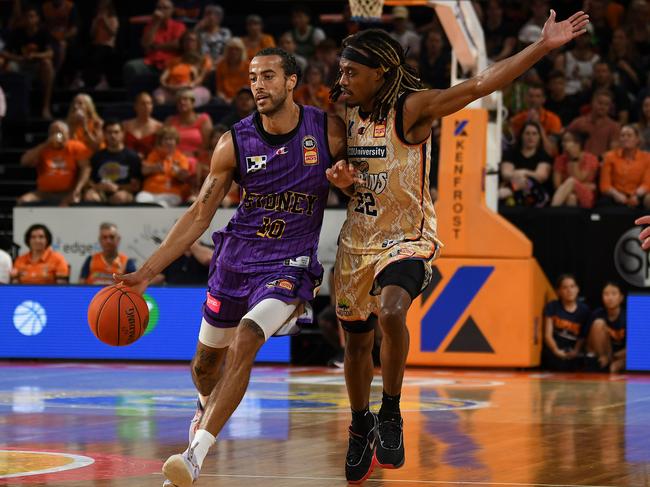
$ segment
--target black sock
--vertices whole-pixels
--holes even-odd
[[[379,420],[382,421],[390,419],[394,419],[400,417],[400,401],[401,393],[394,396],[388,395],[384,390],[382,397],[382,404],[379,413]]]
[[[352,421],[351,428],[354,433],[362,435],[366,435],[370,431],[374,425],[374,421],[367,405],[363,410],[356,411],[352,409]]]

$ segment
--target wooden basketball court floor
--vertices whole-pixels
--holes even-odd
[[[406,464],[401,470],[375,470],[367,486],[505,486],[512,487],[593,486],[650,486],[650,376],[567,375],[504,371],[456,371],[415,369],[407,372],[402,402],[405,421]],[[167,456],[185,449],[188,423],[194,411],[195,395],[186,365],[138,365],[0,362],[0,485],[105,486],[161,486],[160,465]],[[205,461],[197,486],[288,487],[344,486],[343,468],[349,418],[342,371],[329,369],[261,366],[255,368],[248,394]],[[376,408],[381,396],[381,385],[376,377],[372,400]]]

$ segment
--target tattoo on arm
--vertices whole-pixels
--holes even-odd
[[[217,182],[217,178],[213,178],[211,182],[209,187],[206,189],[205,194],[202,200],[202,203],[205,204],[207,203]]]

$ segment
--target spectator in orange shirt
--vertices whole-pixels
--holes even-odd
[[[552,155],[557,153],[557,149],[555,141],[550,136],[554,137],[559,135],[562,129],[562,123],[558,115],[544,108],[544,104],[546,99],[544,90],[542,86],[532,85],[527,88],[526,101],[528,109],[520,112],[512,117],[510,123],[513,134],[517,137],[521,136],[521,131],[526,121],[533,121],[538,123],[542,129],[542,144],[546,152]]]
[[[126,86],[136,85],[140,80],[151,77],[158,77],[168,61],[177,55],[179,47],[179,41],[186,28],[184,24],[171,18],[174,10],[174,6],[172,0],[159,0],[151,19],[144,30],[141,43],[145,53],[144,59],[135,59],[127,62],[123,69],[123,79]]]
[[[212,70],[212,61],[208,55],[202,55],[199,48],[198,34],[192,31],[186,31],[181,38],[181,52],[180,56],[169,61],[168,66],[161,76],[160,81],[161,87],[154,91],[154,98],[157,104],[166,104],[174,102],[180,90],[191,90],[194,96],[196,107],[201,106],[209,102],[211,96],[209,90],[202,85],[207,73]]]
[[[600,179],[600,189],[603,196],[600,204],[607,205],[624,205],[634,208],[642,206],[646,209],[650,209],[650,153],[640,150],[640,136],[637,128],[632,125],[625,125],[620,132],[620,148],[609,152],[605,154]]]
[[[87,257],[82,267],[80,274],[80,282],[87,284],[113,284],[112,274],[119,274],[135,272],[136,268],[134,260],[119,252],[119,245],[121,238],[116,225],[113,223],[102,223],[99,228],[99,235],[98,240],[102,251]]]
[[[177,206],[186,199],[189,194],[190,188],[188,182],[190,178],[189,163],[186,157],[177,147],[179,140],[179,133],[174,127],[164,126],[158,134],[156,146],[142,165],[142,173],[144,177],[143,190],[136,195],[136,202],[143,203],[155,203],[165,206]]]
[[[44,224],[33,224],[26,231],[24,238],[25,245],[29,248],[28,252],[18,257],[14,263],[11,275],[11,282],[19,284],[66,284],[69,279],[69,266],[63,255],[51,249],[52,235],[49,229]]]
[[[596,178],[599,167],[599,163],[596,156],[583,150],[584,144],[584,137],[578,133],[567,131],[562,136],[563,153],[555,158],[553,170],[553,180],[555,191],[550,206],[568,206],[586,208],[593,208],[596,195]]]
[[[249,64],[248,59],[243,41],[237,37],[232,37],[226,44],[223,57],[216,67],[216,95],[229,104],[240,89],[249,86],[249,72],[248,68]]]
[[[44,202],[61,206],[67,206],[80,201],[82,190],[88,181],[91,170],[89,162],[90,150],[81,142],[74,140],[70,140],[68,127],[62,120],[50,123],[48,140],[25,152],[21,159],[21,165],[29,167],[35,167],[37,171],[36,190],[22,195],[18,200],[18,205],[40,202]]]
[[[304,105],[311,105],[319,108],[325,111],[330,111],[332,107],[329,97],[330,90],[323,82],[323,70],[321,66],[317,64],[310,64],[307,68],[305,72],[304,82],[295,92],[294,98],[297,103]]]
[[[263,30],[263,22],[261,17],[255,14],[251,14],[246,19],[246,27],[247,35],[242,38],[246,49],[248,59],[250,60],[261,50],[268,47],[275,47],[275,41],[272,36],[264,33]]]
[[[93,154],[103,146],[103,121],[99,116],[93,101],[89,94],[79,93],[74,97],[69,109],[66,121],[70,131],[70,135],[71,139],[79,141],[85,144]]]
[[[610,92],[602,90],[598,90],[593,93],[591,104],[591,110],[589,114],[578,117],[571,122],[567,128],[568,130],[583,133],[586,137],[585,150],[599,157],[609,150],[617,147],[620,130],[619,123],[610,118],[609,114],[613,101],[613,96]]]

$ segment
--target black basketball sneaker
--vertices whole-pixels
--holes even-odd
[[[396,469],[402,467],[405,460],[405,456],[403,440],[403,421],[400,415],[397,414],[383,421],[379,421],[377,429],[377,443],[375,455],[375,462],[383,468],[390,469]]]
[[[374,456],[375,452],[377,427],[378,422],[375,414],[371,413],[373,418],[373,426],[369,432],[365,435],[357,434],[349,428],[349,444],[346,459],[345,471],[348,482],[352,484],[360,484],[366,480],[371,475],[374,468]]]

